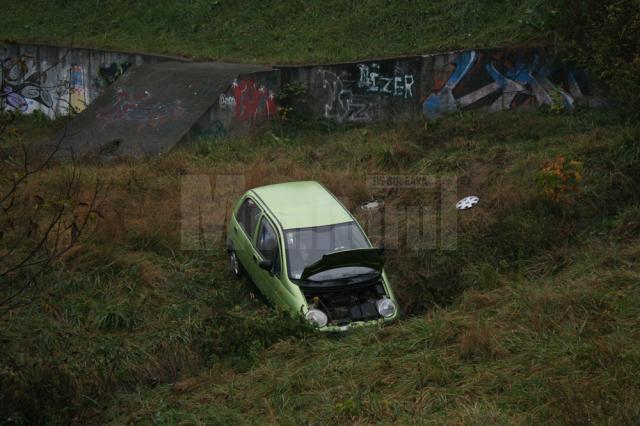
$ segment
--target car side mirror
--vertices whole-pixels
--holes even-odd
[[[377,252],[379,255],[383,255],[385,251],[385,249],[384,245],[381,245],[377,247]]]
[[[259,267],[267,271],[271,272],[273,268],[273,263],[272,261],[268,259],[263,259],[265,260],[262,260],[258,263]]]

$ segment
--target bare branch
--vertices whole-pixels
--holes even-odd
[[[66,124],[61,135],[58,139],[48,156],[36,167],[32,169],[29,168],[29,148],[24,145],[22,147],[24,157],[23,166],[23,174],[14,180],[12,187],[0,199],[0,204],[3,204],[10,196],[14,194],[20,184],[24,182],[29,177],[41,171],[48,166],[54,157],[59,151],[66,136],[67,132],[67,126]]]
[[[20,144],[21,160],[17,162],[12,156],[8,156],[15,171],[6,190],[0,194],[0,263],[0,290],[2,294],[0,301],[0,317],[19,304],[30,302],[33,298],[28,292],[37,290],[39,278],[49,270],[52,263],[57,260],[76,244],[86,229],[90,219],[94,216],[98,198],[102,190],[102,183],[97,178],[89,200],[79,200],[81,192],[81,174],[76,164],[75,154],[71,151],[70,169],[57,193],[47,196],[44,192],[34,195],[29,195],[27,182],[33,177],[53,165],[53,160],[60,151],[67,132],[67,125],[48,152],[40,150],[34,154],[32,145]],[[0,130],[10,128],[9,120],[3,120]],[[29,203],[33,198],[37,201],[35,212]],[[45,191],[50,189],[43,186],[40,190]],[[82,213],[78,212],[78,206],[82,206]]]

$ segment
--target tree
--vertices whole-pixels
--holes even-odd
[[[96,206],[101,187],[98,179],[88,193],[83,189],[80,173],[72,152],[63,156],[62,148],[67,129],[51,144],[27,144],[22,141],[21,132],[15,125],[19,115],[12,111],[0,112],[0,161],[4,162],[0,176],[0,317],[20,304],[30,302],[37,292],[39,279],[47,272],[52,264],[76,245],[91,218],[97,214]],[[36,180],[47,174],[47,185],[37,184]]]
[[[607,91],[606,97],[621,111],[631,118],[640,118],[640,36],[640,0],[571,0],[567,1],[543,0],[540,9],[544,10],[546,28],[554,33],[560,50],[564,57],[590,72],[590,79]]]

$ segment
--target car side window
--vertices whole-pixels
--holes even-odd
[[[242,204],[238,210],[236,214],[236,219],[246,232],[250,239],[252,239],[255,230],[261,213],[260,209],[251,198],[247,198]]]
[[[281,269],[280,263],[279,248],[278,240],[275,231],[267,219],[263,218],[258,233],[256,246],[258,250],[264,258],[272,261],[274,273],[279,274]]]

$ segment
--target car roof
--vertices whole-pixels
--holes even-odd
[[[300,181],[269,185],[255,188],[249,191],[249,194],[253,193],[267,207],[271,214],[279,223],[283,230],[300,228],[304,228],[329,225],[354,221],[353,217],[335,197],[322,185],[314,181]]]

